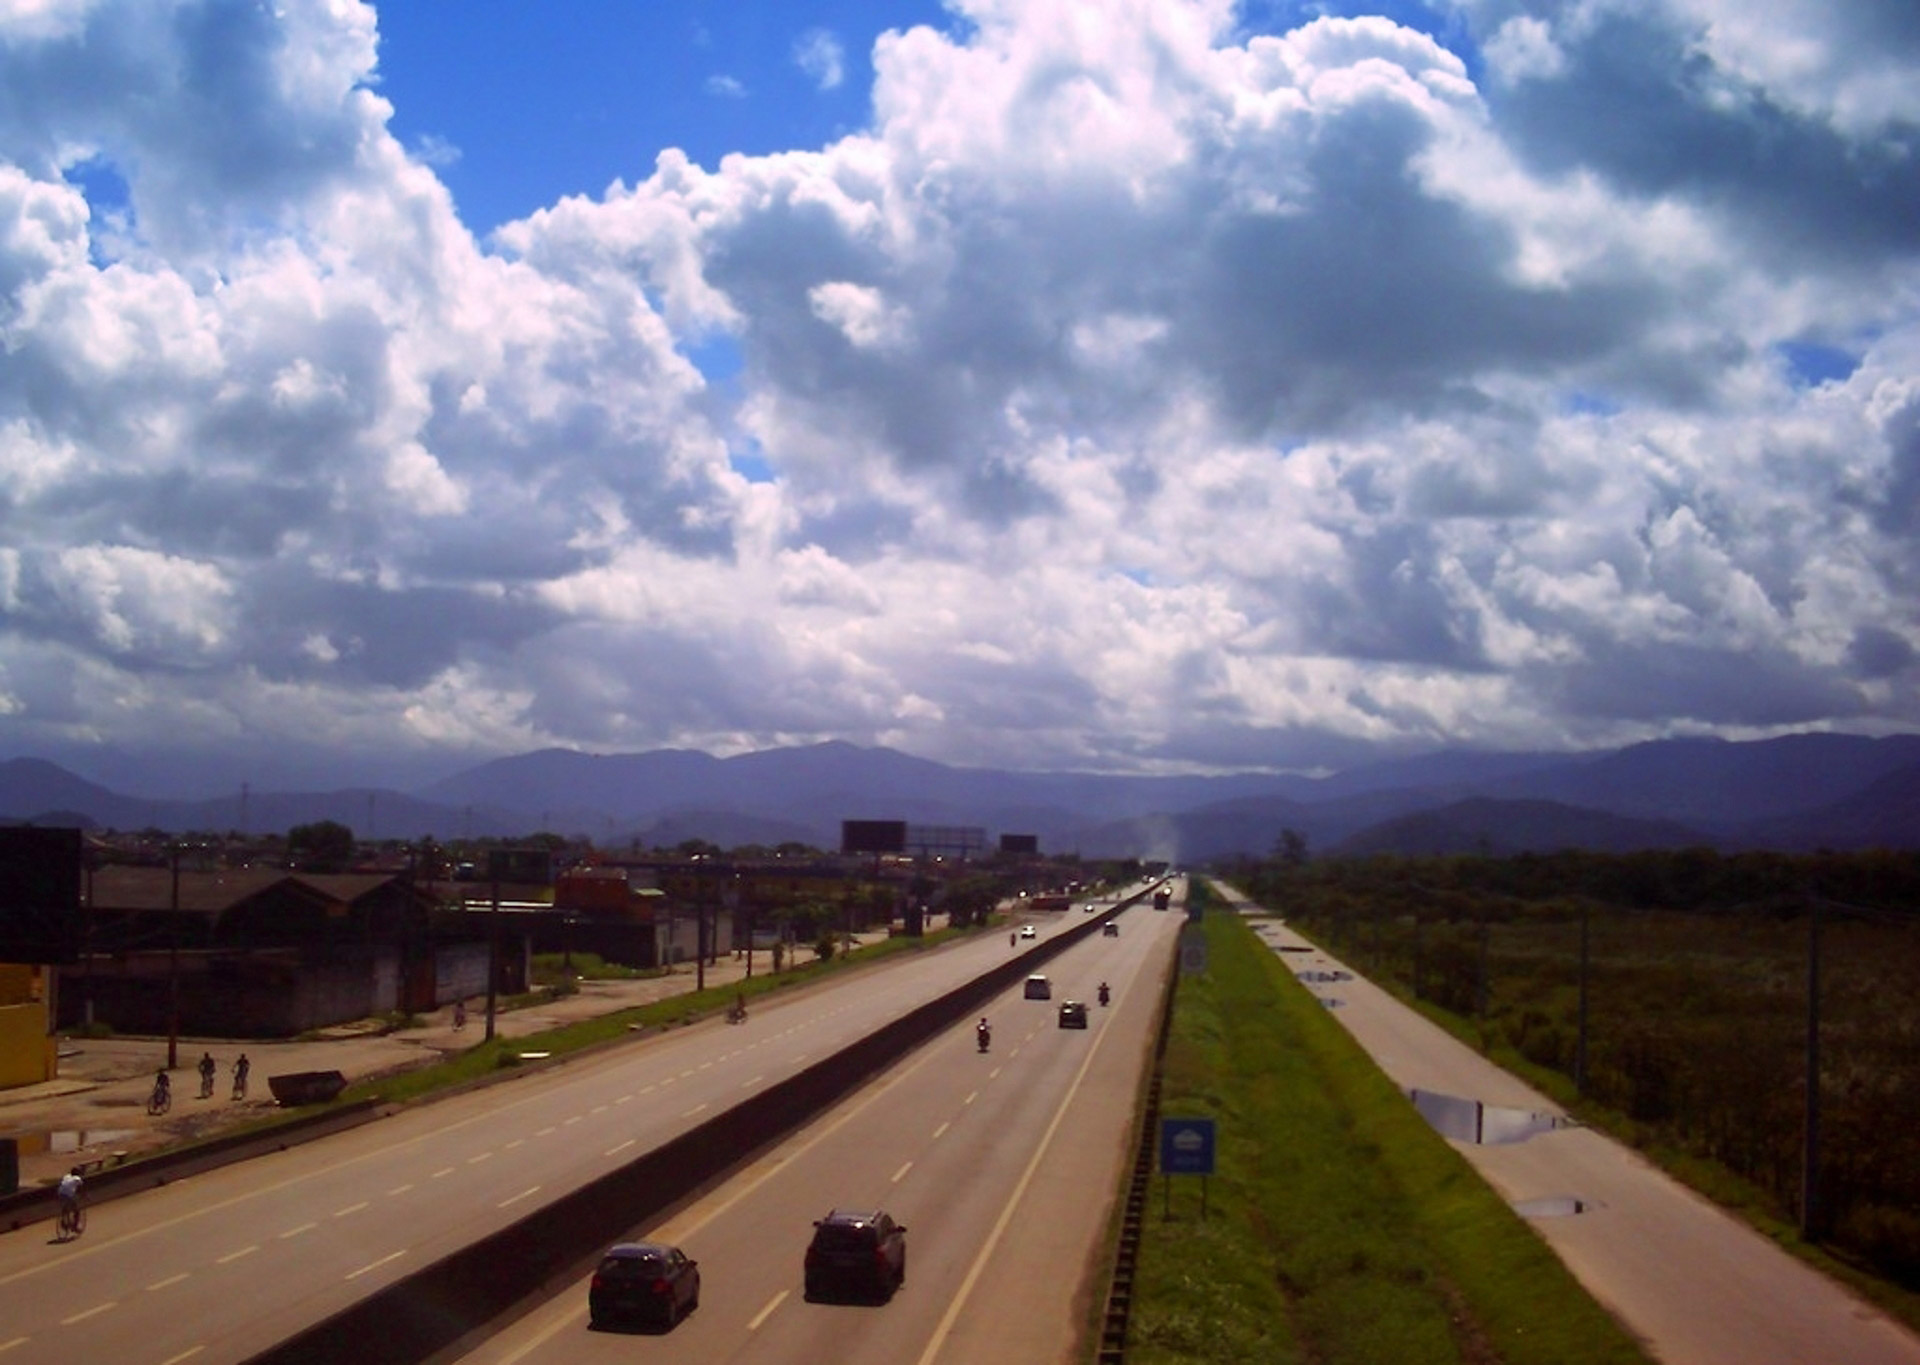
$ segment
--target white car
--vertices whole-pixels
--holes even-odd
[[[1037,938],[1037,929],[1031,924],[1021,926],[1019,933],[1020,939],[1033,939]]]

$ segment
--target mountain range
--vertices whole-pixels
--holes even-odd
[[[132,830],[273,832],[322,820],[339,821],[364,839],[514,837],[542,830],[588,837],[604,847],[661,847],[699,837],[726,848],[794,842],[835,849],[843,819],[881,819],[985,829],[991,847],[1005,833],[1035,835],[1043,852],[1193,862],[1272,851],[1285,829],[1302,836],[1311,853],[1543,852],[1575,847],[1609,851],[1692,846],[1778,850],[1920,848],[1920,734],[1884,738],[1810,732],[1761,741],[1670,740],[1575,754],[1444,751],[1316,776],[1264,773],[1160,778],[957,768],[885,749],[834,742],[720,758],[684,749],[608,755],[549,749],[491,761],[411,792],[369,787],[300,792],[241,791],[213,797],[123,795],[34,757],[0,761],[0,820]]]

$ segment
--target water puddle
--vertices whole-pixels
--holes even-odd
[[[1413,1088],[1408,1093],[1418,1112],[1443,1136],[1451,1140],[1473,1145],[1498,1145],[1522,1142],[1542,1133],[1573,1125],[1573,1121],[1562,1115],[1487,1104],[1474,1100]]]

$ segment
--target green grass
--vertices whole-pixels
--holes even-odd
[[[496,1037],[436,1063],[361,1081],[349,1086],[340,1099],[406,1103],[476,1083],[522,1063],[522,1053],[541,1052],[556,1057],[610,1045],[638,1034],[681,1026],[724,1011],[739,992],[750,999],[781,990],[817,982],[903,954],[927,951],[971,931],[946,928],[915,938],[897,936],[875,941],[829,959],[808,960],[796,967],[677,994],[655,1002],[591,1018],[510,1040]],[[503,1009],[545,1004],[553,998],[553,986],[505,999]],[[574,954],[576,965],[585,956]]]
[[[1590,1298],[1540,1239],[1422,1119],[1319,1003],[1238,917],[1217,913],[1207,918],[1208,971],[1179,981],[1163,1075],[1162,1114],[1212,1117],[1217,1123],[1216,1174],[1207,1180],[1204,1220],[1200,1177],[1172,1181],[1169,1219],[1162,1217],[1167,1177],[1156,1176],[1144,1230],[1128,1336],[1129,1364],[1368,1365],[1386,1361],[1428,1365],[1610,1365],[1647,1359],[1619,1325]]]

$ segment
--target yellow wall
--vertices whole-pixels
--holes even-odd
[[[0,1006],[0,1089],[45,1082],[56,1077],[57,1039],[50,1036],[47,1003],[43,999],[33,1002]]]

